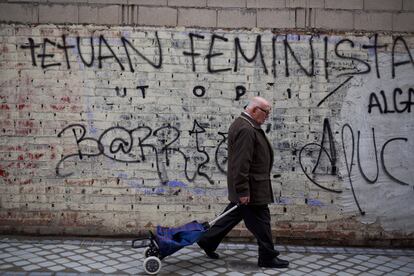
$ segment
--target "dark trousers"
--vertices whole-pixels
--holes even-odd
[[[204,234],[202,238],[198,243],[204,250],[215,251],[222,240],[230,231],[234,227],[243,219],[246,226],[250,232],[254,235],[257,240],[258,246],[259,259],[266,260],[272,259],[280,253],[274,249],[274,245],[272,239],[270,220],[270,213],[267,205],[242,205],[224,217],[219,220],[212,226],[208,232]],[[236,204],[230,203],[226,208],[224,212],[231,208]]]

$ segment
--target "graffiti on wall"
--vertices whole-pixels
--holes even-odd
[[[203,177],[212,185],[214,182],[205,170],[205,166],[210,160],[210,156],[199,143],[199,135],[207,131],[195,119],[193,129],[189,133],[190,136],[195,136],[196,146],[196,150],[201,156],[192,155],[196,165],[196,171],[191,176],[189,169],[191,157],[174,144],[179,139],[181,134],[179,130],[175,127],[168,125],[153,130],[147,126],[143,126],[128,130],[123,127],[112,127],[107,129],[96,139],[92,137],[87,137],[87,131],[85,126],[81,124],[71,124],[58,133],[59,138],[66,132],[71,133],[78,147],[77,152],[63,156],[56,166],[56,175],[60,177],[68,177],[74,174],[71,172],[62,173],[61,164],[67,160],[75,158],[80,161],[85,158],[92,157],[103,156],[114,161],[124,163],[141,163],[148,160],[146,152],[148,149],[154,153],[156,167],[159,178],[164,184],[168,182],[168,177],[166,177],[160,167],[160,155],[164,155],[165,164],[169,167],[172,154],[177,154],[182,157],[186,179],[192,183],[197,176]],[[92,141],[95,145],[92,152],[85,153],[83,149],[82,143]],[[215,159],[218,167],[223,170],[222,166],[219,161],[218,153],[222,147],[225,140],[223,139],[217,146]],[[155,144],[147,141],[150,136],[155,136],[160,143]]]
[[[350,39],[340,39],[334,42],[333,49],[329,49],[329,37],[323,37],[323,53],[315,53],[314,36],[308,36],[309,65],[304,65],[298,57],[298,53],[294,51],[290,41],[297,41],[301,40],[301,35],[274,35],[271,39],[271,53],[264,52],[261,35],[257,35],[255,45],[253,57],[248,57],[243,48],[240,38],[236,36],[232,42],[226,37],[215,34],[210,35],[208,51],[202,55],[195,46],[195,39],[204,40],[206,36],[189,33],[190,51],[183,50],[182,55],[191,57],[192,72],[198,72],[195,59],[202,58],[207,61],[206,72],[211,73],[239,72],[241,60],[253,63],[260,56],[260,66],[265,74],[269,74],[269,65],[274,78],[278,78],[276,68],[281,60],[277,52],[276,44],[282,42],[283,48],[284,76],[288,77],[292,74],[291,70],[292,63],[299,67],[300,71],[310,78],[317,75],[315,68],[316,59],[314,55],[323,56],[323,77],[328,80],[332,74],[336,77],[367,74],[371,72],[371,61],[341,53],[342,48],[354,49],[357,43]],[[156,31],[152,43],[156,45],[157,52],[155,57],[156,62],[145,56],[128,38],[121,35],[119,41],[115,41],[118,51],[124,51],[118,54],[108,42],[104,35],[97,37],[89,37],[89,61],[82,53],[81,41],[86,38],[76,37],[75,45],[68,45],[66,34],[61,36],[61,42],[56,42],[44,37],[42,43],[36,43],[33,38],[28,38],[28,42],[20,47],[29,51],[33,67],[37,67],[39,62],[42,69],[53,67],[62,67],[66,65],[66,69],[71,69],[70,49],[76,49],[77,58],[82,61],[83,66],[102,69],[105,60],[112,60],[119,65],[119,69],[123,71],[128,69],[132,73],[136,71],[131,55],[135,54],[144,60],[155,69],[163,68],[163,47]],[[392,59],[389,65],[392,72],[392,78],[396,77],[398,67],[409,64],[414,65],[413,57],[406,41],[403,36],[398,36],[393,39],[391,54]],[[222,56],[223,52],[214,48],[217,41],[233,44],[233,67],[215,68],[213,61]],[[378,51],[389,46],[386,44],[378,45],[378,34],[374,34],[373,43],[358,46],[373,52],[373,60],[377,78],[381,78],[378,59]],[[329,58],[331,51],[336,59],[350,61],[354,65],[351,70],[343,72],[342,68],[329,68],[332,62]],[[54,60],[56,49],[60,50],[64,55],[65,65],[60,62]],[[399,46],[406,54],[405,60],[396,60],[396,52]],[[126,55],[126,63],[118,55]],[[95,58],[95,42],[98,46],[97,55]],[[57,48],[48,52],[51,47]],[[40,53],[36,53],[38,49]]]
[[[296,164],[301,167],[302,179],[321,190],[343,195],[349,186],[354,204],[361,215],[372,212],[372,208],[365,208],[361,191],[362,184],[381,185],[385,182],[412,188],[412,171],[409,167],[410,158],[399,163],[403,171],[394,165],[400,153],[412,149],[412,127],[408,124],[414,102],[414,84],[411,80],[414,73],[411,38],[396,36],[383,40],[380,34],[375,34],[370,37],[347,37],[320,35],[230,33],[205,31],[171,32],[146,31],[139,39],[127,32],[112,35],[72,36],[64,34],[56,38],[29,37],[19,48],[29,56],[32,68],[43,70],[46,75],[54,69],[70,71],[83,70],[97,72],[110,68],[111,72],[121,72],[133,79],[143,71],[165,73],[166,66],[173,82],[177,71],[185,73],[191,80],[181,89],[187,89],[192,98],[197,100],[210,99],[217,89],[222,93],[213,97],[223,97],[224,107],[236,105],[240,108],[253,91],[268,90],[265,95],[275,102],[274,114],[265,129],[273,141],[277,139],[277,133],[299,135],[305,133],[305,138],[298,139],[278,149],[298,153]],[[88,129],[88,124],[83,122],[69,123],[58,131],[57,137],[70,137],[77,150],[63,155],[56,165],[55,170],[57,176],[65,178],[75,175],[65,164],[72,161],[81,162],[87,158],[102,157],[118,163],[139,164],[152,163],[160,182],[165,184],[171,179],[165,168],[176,162],[184,164],[181,168],[186,182],[203,181],[212,184],[216,184],[211,167],[222,175],[226,174],[226,145],[228,121],[217,127],[222,111],[208,121],[191,114],[192,110],[183,106],[181,112],[186,114],[179,123],[154,122],[151,126],[145,119],[130,127],[113,126],[101,129],[100,134],[92,135]],[[316,120],[318,130],[307,128],[296,132],[285,129],[280,120],[278,111],[284,108],[276,105],[280,99],[309,111],[307,125],[311,122],[310,110],[328,110]],[[145,75],[132,85],[113,84],[108,80],[107,86],[113,97],[127,100],[132,94],[148,101],[156,91],[171,88],[163,84],[164,79],[146,80]],[[340,186],[328,185],[319,175],[330,176],[344,184]],[[211,76],[229,84],[231,88],[222,89],[219,84],[212,84],[208,81]],[[388,133],[383,124],[399,125],[402,129]],[[299,93],[309,93],[309,98],[299,98]],[[277,173],[290,173],[284,168]],[[316,139],[311,143],[309,136]],[[318,91],[323,86],[328,89]],[[181,143],[181,139],[191,142]],[[187,100],[183,95],[181,102]],[[193,126],[184,128],[183,124]],[[232,110],[232,115],[238,115]]]
[[[401,207],[413,201],[412,197],[414,173],[410,167],[413,160],[410,154],[414,148],[414,142],[411,138],[414,130],[412,125],[413,85],[412,79],[413,73],[411,66],[397,74],[392,70],[386,70],[388,62],[395,62],[396,57],[390,57],[383,53],[378,55],[379,65],[378,70],[382,72],[380,80],[376,74],[363,77],[354,76],[348,82],[361,84],[338,89],[340,94],[345,92],[339,119],[325,118],[321,127],[320,139],[302,146],[299,156],[299,163],[306,177],[317,187],[328,192],[339,194],[343,201],[343,211],[357,211],[365,222],[375,222],[378,218],[386,229],[397,229],[401,226],[411,230],[413,226],[409,219],[411,211]],[[340,177],[343,181],[343,185],[332,187],[320,174],[329,174]],[[408,61],[411,56],[407,53]]]
[[[387,168],[386,156],[385,154],[387,146],[391,143],[402,142],[408,142],[408,137],[394,137],[389,139],[381,146],[377,146],[375,135],[375,129],[372,127],[372,140],[374,156],[375,170],[374,175],[370,178],[363,169],[363,162],[368,160],[362,160],[360,155],[361,149],[360,143],[361,137],[361,132],[359,129],[355,135],[355,132],[351,125],[347,123],[341,127],[341,149],[346,169],[346,176],[349,182],[355,203],[361,215],[365,214],[360,205],[352,182],[352,171],[355,165],[357,165],[361,176],[368,184],[375,184],[378,180],[380,164],[384,172],[392,182],[402,185],[411,185],[404,180],[402,180],[392,174],[390,169]],[[326,154],[330,164],[330,170],[332,175],[336,175],[338,163],[338,149],[336,148],[329,120],[325,118],[324,123],[322,139],[320,144],[316,143],[309,143],[302,147],[299,153],[299,163],[303,172],[311,182],[320,188],[335,193],[342,193],[342,190],[334,189],[327,187],[320,183],[311,176],[318,168],[320,159],[322,154]],[[303,164],[302,158],[304,153],[312,147],[316,147],[317,157],[316,162],[311,172],[307,171]],[[350,145],[347,150],[347,140],[351,141]],[[349,132],[349,137],[346,138],[346,132]],[[380,155],[378,158],[378,151]]]

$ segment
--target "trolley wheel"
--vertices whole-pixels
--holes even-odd
[[[151,256],[158,256],[158,249],[155,248],[151,246],[149,247],[148,247],[145,249],[143,255],[144,253],[145,258],[147,258]]]
[[[160,259],[154,256],[149,256],[151,257],[146,258],[143,263],[144,269],[147,274],[152,274],[150,275],[157,274],[161,269],[162,265]]]

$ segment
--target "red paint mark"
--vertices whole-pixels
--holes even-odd
[[[30,128],[34,126],[34,122],[29,120],[24,120],[26,121],[20,121],[18,122],[18,126],[21,127],[25,128],[26,127],[30,127]]]
[[[24,160],[24,156],[23,155],[20,155],[18,156],[18,160],[21,160],[19,161]]]
[[[1,104],[0,106],[0,110],[10,110],[10,109],[9,105],[5,104]]]
[[[23,150],[21,146],[7,146],[3,145],[5,146],[0,146],[0,151],[5,151],[9,152],[18,151],[25,151],[27,150]]]
[[[77,112],[82,112],[83,108],[82,106],[77,106],[73,105],[75,106],[71,106],[71,111],[76,113]]]
[[[26,163],[24,166],[24,168],[28,169],[32,168],[36,168],[39,166],[35,163]]]
[[[66,103],[70,103],[70,97],[68,96],[63,96],[61,99],[62,102]]]
[[[66,107],[63,105],[50,105],[52,109],[57,110],[62,110]]]
[[[0,170],[0,176],[3,177],[7,177],[8,175],[8,174],[5,170],[1,169]]]
[[[34,160],[38,160],[45,154],[41,153],[35,153],[37,154],[28,153],[29,157],[29,159]]]
[[[18,105],[18,109],[20,110],[24,109],[27,105],[23,104],[19,104],[21,105]]]
[[[0,121],[0,126],[5,127],[12,127],[13,125],[13,121],[9,120],[5,120],[1,122]]]
[[[30,133],[29,129],[16,129],[15,131],[16,135],[24,136],[28,136]]]
[[[26,179],[28,180],[20,180],[20,184],[22,185],[31,184],[32,182],[32,180],[30,179]]]

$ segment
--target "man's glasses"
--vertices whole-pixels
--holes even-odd
[[[271,110],[266,110],[258,106],[256,107],[259,109],[267,115],[269,115],[270,111]]]

